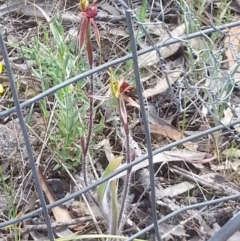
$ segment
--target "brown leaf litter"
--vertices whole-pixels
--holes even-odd
[[[159,58],[155,50],[148,53],[139,56],[139,67],[142,68],[149,66],[155,65],[159,62]],[[180,47],[182,46],[182,42],[178,42],[180,43],[173,44],[169,46],[162,47],[159,49],[161,54],[161,57],[165,59],[177,52]],[[166,41],[174,38],[178,38],[184,35],[185,33],[185,24],[181,24],[173,30],[172,30],[170,34],[166,34],[168,35],[160,41],[162,42],[160,43],[165,43]],[[145,43],[144,45],[140,46],[143,48],[146,47]],[[165,30],[166,32],[167,33],[167,30]]]
[[[185,149],[173,149],[154,155],[153,160],[154,164],[156,187],[156,201],[159,218],[191,203],[198,203],[206,199],[210,200],[215,196],[235,194],[239,188],[237,184],[233,185],[237,178],[232,175],[232,179],[224,177],[225,169],[231,172],[235,169],[238,176],[239,165],[228,165],[228,161],[237,162],[238,145],[235,149],[235,156],[228,155],[229,148],[220,159],[213,151],[209,153],[205,150],[197,152],[195,142],[188,142],[183,145]],[[141,74],[146,74],[146,78],[143,78],[145,88],[144,95],[150,103],[159,98],[165,99],[159,104],[164,113],[159,123],[150,122],[150,132],[163,137],[169,142],[182,139],[186,134],[180,131],[178,119],[174,125],[167,123],[166,112],[170,109],[170,115],[176,111],[171,104],[164,102],[168,93],[168,86],[165,78],[157,66],[159,61],[156,51],[140,56],[139,61],[141,69]],[[207,240],[217,229],[223,219],[222,215],[225,205],[211,207],[211,209],[189,211],[174,218],[169,222],[165,222],[158,226],[164,240]],[[130,201],[133,214],[128,217],[127,226],[134,233],[152,223],[149,197],[151,192],[149,184],[149,161],[145,160],[132,168],[131,193]],[[86,232],[90,233],[95,232],[87,205],[81,200],[74,200],[68,208],[61,206],[56,207],[53,211],[52,224],[58,237],[63,237],[75,231],[82,233]],[[107,54],[106,61],[127,53],[126,46],[128,37],[121,22],[125,18],[120,10],[106,2],[102,5],[98,15],[109,22],[100,21],[99,23],[102,27]],[[0,146],[4,156],[4,169],[6,181],[8,177],[7,172],[11,164],[17,169],[19,164],[25,167],[27,160],[26,151],[17,119],[0,126]],[[184,43],[178,43],[173,45],[159,49],[166,63],[166,72],[172,86],[181,78],[181,74],[187,71],[182,56],[176,56]],[[175,26],[168,32],[162,23],[149,23],[149,20],[145,20],[145,24],[154,40],[157,44],[167,41],[172,38],[179,38],[185,34],[185,26],[181,24]],[[91,170],[100,163],[104,164],[98,170],[102,170],[108,159],[117,153],[115,140],[119,139],[122,146],[125,138],[121,129],[116,132],[116,137],[111,142],[112,134],[108,135],[97,149],[98,154],[102,152],[105,154],[105,159],[98,157],[93,157]],[[38,156],[38,147],[45,130],[44,121],[41,115],[34,113],[36,125],[30,123],[29,133],[35,156]],[[22,228],[27,233],[21,238],[38,240],[45,237],[46,225],[34,225],[31,219],[23,222]],[[47,180],[41,171],[39,177],[44,192],[50,204],[56,200],[52,187],[48,185]],[[44,18],[42,13],[38,8],[32,9],[29,5],[17,10],[19,14],[24,14],[33,18],[37,16]],[[137,156],[141,156],[145,148],[145,142],[138,143],[130,132],[131,149],[136,150]],[[77,23],[81,18],[72,12],[63,13],[63,23]],[[117,129],[119,124],[117,116],[111,112],[107,128]],[[13,63],[14,71],[21,72],[21,76],[27,75],[27,68],[26,64]],[[129,121],[139,123],[140,119],[135,108],[129,108]],[[31,91],[32,86],[27,80],[25,86],[30,86],[30,90],[27,94],[26,87],[22,98],[30,98],[40,92]],[[35,198],[32,202],[21,209],[23,214],[35,208]],[[224,39],[234,45],[236,40],[231,37],[238,35],[237,30],[232,29],[231,35]],[[231,217],[237,208],[234,202],[231,207],[226,208],[225,215]],[[222,121],[228,124],[233,117],[233,113],[225,111],[225,117]],[[234,57],[232,52],[225,52],[229,65],[229,69],[232,65]],[[201,117],[196,121],[194,112],[187,112],[193,123],[201,121]],[[148,46],[142,38],[139,42],[140,49]],[[110,106],[104,103],[101,109],[110,110]],[[123,70],[128,73],[127,77],[131,78],[133,71]],[[122,179],[127,172],[122,172],[117,177]],[[93,209],[93,213],[99,218],[98,210]],[[45,2],[43,8],[50,14]],[[187,121],[186,131],[192,125]],[[220,184],[219,172],[224,181]],[[4,10],[0,5],[0,17]],[[14,36],[9,39],[16,43]],[[165,143],[159,142],[157,146],[161,146]],[[126,237],[131,232],[125,231]],[[117,70],[122,70],[123,64]],[[69,230],[66,235],[63,230]],[[154,234],[148,240],[154,239]],[[72,217],[73,212],[77,218]],[[135,33],[140,29],[135,28]],[[64,225],[70,228],[62,228]],[[8,83],[4,80],[7,88]],[[171,120],[176,119],[171,116]],[[220,141],[219,146],[223,145]],[[49,172],[49,166],[46,171]],[[24,78],[20,77],[23,82]],[[76,224],[78,228],[74,228]]]

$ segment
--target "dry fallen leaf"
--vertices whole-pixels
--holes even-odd
[[[238,118],[240,118],[240,107],[238,106],[236,106],[233,110],[234,110],[234,114],[233,115],[232,109],[229,107],[225,110],[224,111],[224,116],[221,120],[221,123],[225,125],[229,125],[230,123],[234,121]],[[235,124],[233,128],[239,133],[240,133],[240,126],[238,123],[236,126]],[[234,116],[234,115],[235,114],[237,117]]]
[[[180,77],[184,70],[183,68],[184,64],[184,61],[182,57],[178,57],[173,61],[168,61],[166,65],[165,66],[167,76],[170,83],[171,86],[179,77]],[[157,83],[153,88],[150,88],[146,90],[143,92],[143,96],[146,98],[151,97],[155,95],[159,94],[167,90],[169,86],[168,87],[168,83],[165,77],[165,75],[164,74],[162,78],[156,77],[158,78]]]
[[[159,61],[156,51],[152,51],[150,52],[139,56],[139,66],[140,68],[153,65],[158,63]],[[181,42],[160,48],[160,51],[162,58],[166,58],[171,56],[178,51],[178,49],[182,46],[182,42]],[[181,25],[177,27],[172,31],[171,32],[169,37],[169,35],[162,40],[161,43],[163,43],[172,38],[178,38],[184,35],[185,33],[185,24],[181,24]],[[143,47],[147,47],[145,46],[140,46]]]
[[[150,22],[149,19],[145,19],[143,22],[145,27],[149,33],[160,37],[159,40],[160,41],[169,34],[167,32],[162,23],[158,23]]]
[[[105,140],[104,147],[104,151],[106,156],[109,163],[114,159],[114,154],[112,153],[112,149],[110,145],[109,139],[103,139]]]
[[[184,193],[189,191],[195,187],[196,187],[197,184],[192,182],[186,181],[184,181],[182,182],[168,187],[163,190],[163,196],[166,197],[170,197],[172,198],[180,195]],[[212,178],[215,174],[213,173],[208,174],[200,175],[199,177],[211,183],[213,182]]]
[[[212,230],[209,225],[199,212],[196,210],[188,210],[187,212],[192,218],[193,220],[193,218],[197,220],[198,220],[198,222],[200,225],[199,229],[203,232],[207,234],[209,234],[213,231]]]
[[[49,202],[49,204],[53,203],[57,201],[57,198],[53,192],[50,188],[40,168],[38,168],[38,177],[43,191],[47,198]],[[60,222],[64,222],[69,221],[73,219],[68,210],[63,207],[64,206],[59,205],[59,206],[52,208],[52,211],[54,216],[56,220],[56,221]]]
[[[225,53],[226,57],[228,61],[228,66],[230,70],[235,64],[235,61],[233,60],[237,60],[238,56],[235,54],[238,54],[240,49],[239,50],[240,38],[240,28],[239,26],[235,26],[235,27],[230,28],[228,32],[229,36],[226,36],[224,40],[224,45],[227,49]],[[238,21],[239,18],[236,18],[233,20]]]
[[[222,123],[226,125],[232,122],[230,121],[233,121],[233,114],[231,108],[228,107],[225,111],[224,109],[224,116],[221,120]]]
[[[28,61],[28,59],[25,63],[19,64],[15,63],[11,63],[11,65],[12,69],[22,72],[32,71],[31,70],[31,69],[34,65],[34,62],[32,61]]]
[[[186,239],[182,237],[187,237],[186,231],[183,225],[180,224],[176,226],[177,225],[172,225],[164,223],[163,223],[159,225],[159,229],[162,234],[161,237],[162,239],[167,241],[168,240],[174,240],[172,236],[177,237],[181,240],[186,240]]]
[[[143,92],[143,96],[146,98],[148,98],[161,93],[167,90],[168,88],[168,84],[165,78],[161,78],[159,82],[158,82],[154,88],[150,88],[146,90]],[[180,77],[183,72],[182,69],[179,68],[179,69],[169,71],[168,76],[168,78],[171,86],[179,77]]]
[[[150,132],[156,134],[162,135],[171,139],[176,140],[176,141],[181,139],[184,138],[184,135],[178,130],[170,126],[157,124],[151,124],[150,127]],[[196,150],[196,145],[194,143],[190,142],[187,142],[183,144],[188,150]]]
[[[204,49],[208,49],[209,47],[209,46],[205,38],[199,37],[197,38],[189,39],[189,40],[186,45],[189,44],[193,50],[198,51],[196,52],[201,51]]]
[[[107,2],[102,2],[101,5],[101,9],[99,9],[98,10],[99,13],[102,8],[103,9],[105,13],[105,14],[109,14],[110,13],[112,15],[116,16],[120,16],[121,14],[116,7],[115,7],[108,2],[106,1]]]
[[[3,16],[12,12],[14,12],[18,10],[21,6],[22,5],[24,5],[19,1],[10,1],[8,2],[4,4],[3,4],[4,2],[1,3],[0,8],[0,17],[4,17]]]
[[[183,161],[193,163],[202,163],[206,156],[206,153],[201,152],[197,151],[181,150],[172,151],[168,151],[161,153],[159,153],[153,156],[153,163],[161,163],[173,161]],[[137,164],[132,167],[132,172],[134,172],[142,168],[149,166],[149,160],[147,159]],[[112,180],[125,176],[127,172],[125,171],[122,172],[118,174],[114,177],[109,180]],[[116,169],[123,168],[126,164],[122,164]]]
[[[115,28],[110,26],[104,25],[100,26],[105,30],[105,34],[107,38],[109,38],[109,34],[111,34],[115,36],[120,37],[126,38],[130,36],[129,35],[127,31],[125,30],[127,29],[122,29],[118,27]]]
[[[189,191],[195,187],[196,185],[186,181],[179,183],[171,186],[165,189],[164,190],[164,196],[170,197],[172,198],[180,195],[184,193]]]

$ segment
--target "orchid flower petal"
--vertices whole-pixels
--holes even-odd
[[[140,109],[140,105],[136,102],[130,97],[124,94],[121,94],[122,98],[127,102],[129,103],[127,105],[135,107],[139,109]]]
[[[99,100],[108,100],[111,98],[108,96],[102,96],[92,95],[88,95],[88,97]]]
[[[93,51],[92,44],[90,38],[87,37],[87,41],[86,44],[88,59],[90,68],[94,67],[93,66]]]
[[[94,3],[89,7],[84,11],[84,12],[87,18],[92,19],[97,16],[97,7],[96,3]]]
[[[82,21],[79,27],[79,36],[80,34],[79,47],[80,51],[82,50],[85,40],[86,34],[88,23],[89,22],[87,18],[85,17],[83,17]]]
[[[127,125],[127,113],[125,103],[123,98],[121,98],[122,96],[119,98],[119,106],[121,115],[120,115],[122,118],[123,124],[126,125]]]
[[[82,12],[86,11],[87,7],[88,9],[89,4],[88,0],[80,0],[79,7]]]
[[[100,35],[98,27],[95,21],[93,20],[95,19],[90,19],[91,23],[93,26],[96,37],[96,39],[99,49],[101,48],[100,39]]]
[[[111,67],[110,69],[110,73],[109,71],[110,79],[110,86],[112,95],[116,98],[119,98],[120,94],[120,84],[119,82],[115,77],[113,73],[113,71]]]

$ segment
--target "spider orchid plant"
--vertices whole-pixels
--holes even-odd
[[[79,7],[82,14],[82,17],[78,32],[79,34],[79,50],[82,51],[85,43],[86,47],[88,58],[90,68],[93,68],[93,51],[91,39],[91,26],[93,26],[94,31],[99,49],[100,49],[100,36],[98,27],[94,19],[97,15],[97,4],[95,3],[89,4],[89,0],[80,0],[80,2]]]

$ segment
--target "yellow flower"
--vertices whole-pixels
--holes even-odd
[[[4,89],[1,83],[0,85],[0,94],[4,93]]]
[[[120,83],[115,77],[113,73],[112,68],[110,68],[110,86],[112,95],[116,98],[119,98],[120,94]]]
[[[79,3],[80,10],[84,12],[85,10],[86,12],[87,7],[88,9],[89,4],[88,0],[80,0],[80,5]]]
[[[0,84],[0,94],[4,93],[4,89],[2,84]],[[0,74],[1,74],[3,70],[3,65],[1,61],[0,63]]]

